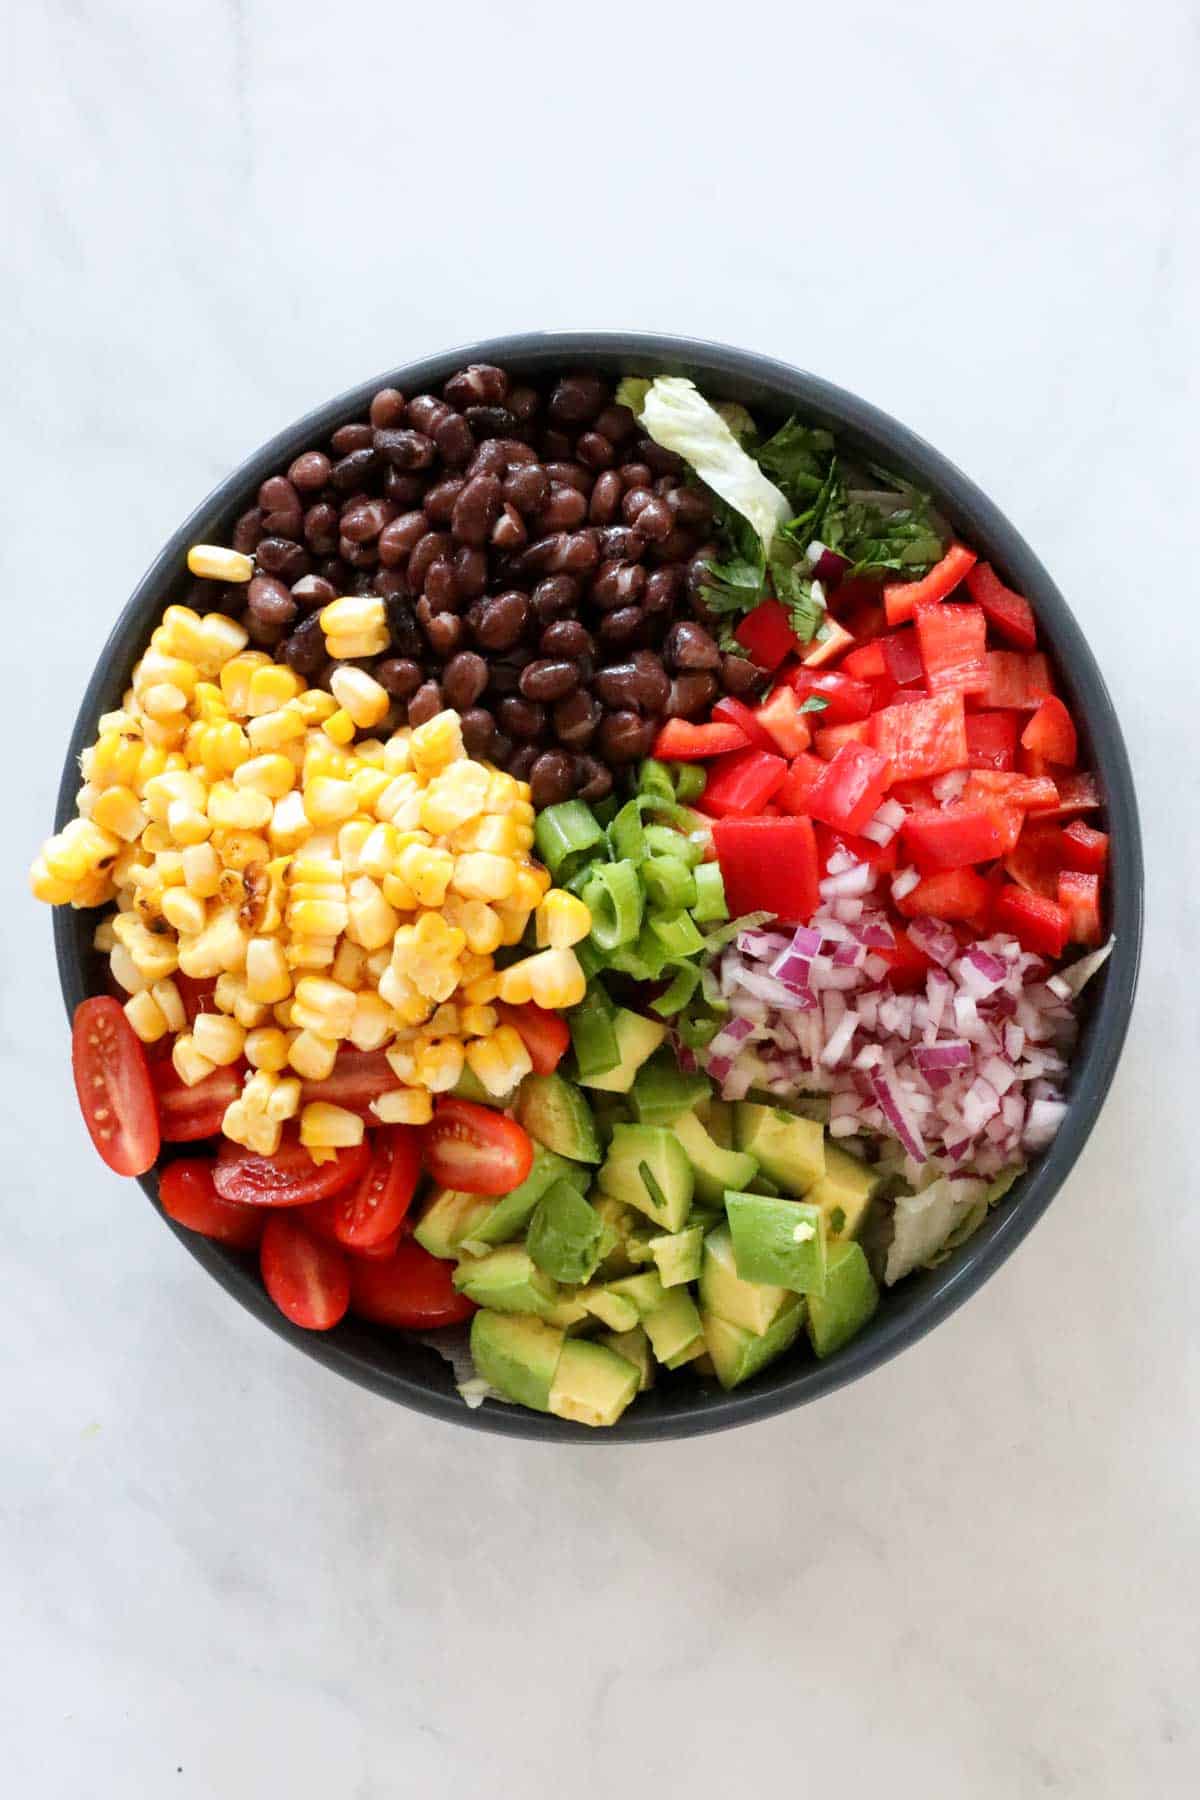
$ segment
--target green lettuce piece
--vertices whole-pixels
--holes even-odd
[[[723,418],[688,378],[656,377],[646,394],[641,417],[643,427],[656,442],[678,454],[730,507],[749,522],[765,553],[769,550],[779,528],[792,514],[795,508],[741,445]]]
[[[627,376],[619,382],[616,392],[616,402],[632,411],[636,417],[640,420],[647,393],[651,385],[651,379]]]
[[[987,1209],[987,1185],[983,1180],[939,1178],[918,1193],[901,1195],[894,1202],[893,1237],[887,1253],[884,1280],[889,1287],[918,1267],[929,1267],[966,1220],[973,1218],[973,1228],[981,1223]]]

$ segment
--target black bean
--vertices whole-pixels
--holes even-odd
[[[419,661],[405,657],[390,657],[374,666],[373,675],[395,697],[405,699],[414,694],[425,678]]]
[[[397,597],[408,597],[409,591],[406,576],[402,570],[381,568],[373,576],[371,582],[371,591],[377,595],[386,599]]]
[[[728,653],[721,658],[720,675],[721,686],[726,693],[739,697],[761,691],[769,679],[769,672],[759,668],[746,657]]]
[[[560,750],[548,750],[539,755],[531,766],[528,778],[530,786],[532,804],[539,809],[557,804],[570,798],[575,788],[575,763],[573,758]]]
[[[507,408],[500,406],[467,406],[464,412],[464,418],[476,439],[505,438],[511,436],[517,427],[517,420]]]
[[[408,429],[377,430],[374,439],[374,451],[393,467],[405,472],[428,468],[436,455],[434,442],[420,431]]]
[[[594,421],[594,429],[608,438],[615,444],[621,444],[635,433],[637,426],[635,415],[627,406],[616,404],[610,404],[602,409]]]
[[[339,459],[371,445],[372,440],[372,428],[363,422],[353,422],[337,428],[331,436],[331,446]]]
[[[444,660],[452,659],[459,650],[465,638],[466,627],[462,618],[449,611],[434,613],[422,625],[430,647],[438,657]]]
[[[248,612],[259,627],[268,627],[282,631],[292,624],[298,614],[298,606],[285,584],[270,575],[255,575],[248,584],[247,595]]]
[[[494,720],[490,712],[483,708],[472,707],[462,713],[460,723],[464,747],[471,757],[489,759],[493,756],[496,736]]]
[[[710,500],[700,489],[680,484],[668,495],[668,503],[677,524],[689,529],[706,530],[712,525],[712,508]]]
[[[550,623],[542,633],[539,644],[539,651],[543,657],[554,657],[574,660],[592,655],[594,648],[592,636],[579,620],[567,618]]]
[[[461,415],[451,412],[436,427],[433,434],[435,446],[445,465],[452,468],[465,467],[475,453],[476,443],[471,427]]]
[[[305,549],[288,539],[280,537],[268,537],[261,541],[256,550],[256,566],[262,572],[276,576],[287,585],[312,571],[312,560]]]
[[[671,683],[659,655],[647,647],[635,651],[631,659],[638,677],[638,685],[634,690],[640,709],[645,713],[658,714],[664,711],[668,702]]]
[[[625,489],[621,509],[623,519],[630,525],[634,523],[643,509],[653,501],[654,496],[648,487],[635,487]]]
[[[572,443],[569,434],[550,426],[541,434],[540,447],[543,460],[549,462],[566,460],[571,455]]]
[[[436,526],[443,527],[450,525],[454,504],[466,485],[465,478],[451,475],[431,485],[425,495],[423,504],[426,517]]]
[[[452,513],[451,526],[454,537],[460,542],[476,546],[485,544],[498,515],[502,504],[500,479],[495,473],[475,476],[468,480],[455,501]]]
[[[543,627],[555,621],[569,617],[576,611],[579,600],[579,590],[577,582],[568,575],[554,575],[538,583],[533,590],[532,599],[533,610],[539,624]]]
[[[398,596],[386,601],[386,613],[390,636],[390,649],[394,657],[405,659],[419,659],[424,651],[424,640],[417,622],[414,605],[409,598]]]
[[[279,649],[279,656],[299,674],[307,678],[315,674],[322,666],[325,660],[325,643],[318,612],[313,612],[298,625],[283,642]]]
[[[607,470],[598,476],[591,493],[589,504],[589,519],[594,525],[609,526],[618,515],[622,494],[621,477],[615,470]]]
[[[520,675],[533,658],[529,652],[518,646],[509,651],[507,655],[489,664],[489,689],[497,696],[518,694]]]
[[[472,651],[460,651],[447,664],[442,673],[442,687],[447,704],[462,713],[473,707],[488,685],[488,668],[484,659]]]
[[[373,568],[378,563],[378,553],[374,544],[359,543],[343,535],[338,540],[338,554],[355,569]]]
[[[385,525],[379,536],[378,549],[380,560],[386,567],[397,567],[403,564],[428,529],[428,522],[423,511],[414,510],[402,514]]]
[[[481,363],[469,365],[448,378],[442,390],[446,401],[459,408],[480,404],[489,405],[502,403],[508,395],[508,378],[505,371],[496,366]]]
[[[600,531],[600,549],[603,559],[637,563],[646,552],[646,541],[636,529],[622,525],[612,525]]]
[[[425,478],[418,474],[405,472],[389,466],[384,476],[383,491],[386,497],[394,502],[401,511],[406,512],[421,505],[426,485]]]
[[[580,756],[576,764],[577,797],[590,803],[595,803],[607,798],[613,788],[613,775],[604,763],[592,756]]]
[[[622,710],[608,714],[599,727],[599,743],[601,754],[609,764],[624,764],[650,755],[657,733],[657,725],[653,719],[643,719],[634,711]]]
[[[542,736],[546,728],[546,711],[544,706],[515,695],[510,695],[500,700],[497,710],[497,719],[502,729],[509,735],[519,741],[533,740]]]
[[[526,425],[534,418],[540,407],[540,398],[536,389],[530,386],[520,385],[510,389],[506,401],[507,406],[521,425]]]
[[[515,779],[524,780],[528,778],[539,754],[539,750],[536,744],[526,743],[513,750],[506,760],[508,770]]]
[[[576,442],[576,457],[588,468],[595,471],[608,470],[614,461],[616,452],[613,443],[599,431],[590,431],[582,434]]]
[[[634,690],[638,684],[636,671],[631,661],[603,666],[596,673],[593,684],[595,693],[606,707],[615,710],[636,708],[637,702]]]
[[[423,394],[412,397],[407,409],[407,421],[418,432],[430,438],[437,427],[447,416],[451,410],[445,401],[429,394]]]
[[[296,541],[302,535],[303,519],[303,507],[300,495],[287,476],[272,476],[262,483],[258,493],[258,505],[262,512],[262,529],[266,535],[285,537]]]
[[[319,575],[311,574],[301,578],[291,588],[292,597],[305,612],[324,606],[337,597],[337,591],[332,584]]]
[[[476,599],[485,592],[488,575],[488,565],[486,553],[483,549],[473,546],[461,546],[455,552],[452,559],[460,592],[466,600]]]
[[[508,467],[507,453],[501,440],[491,439],[481,444],[466,471],[468,479],[473,478],[478,475],[494,475],[503,477]]]
[[[263,517],[261,509],[256,507],[244,512],[235,522],[232,535],[232,547],[243,554],[253,554],[263,534]]]
[[[288,476],[294,488],[306,495],[320,492],[328,483],[332,466],[329,458],[319,451],[314,450],[301,453],[288,468]]]
[[[510,469],[503,480],[503,493],[505,501],[522,512],[535,512],[544,504],[550,493],[550,480],[541,464],[534,462]]]
[[[545,466],[552,485],[572,488],[585,495],[589,494],[594,483],[594,477],[591,471],[578,461],[570,460],[549,461]]]
[[[661,542],[671,534],[673,528],[671,512],[665,499],[656,496],[646,503],[637,514],[636,521],[637,530],[651,543]],[[627,500],[632,496],[626,496]]]
[[[715,640],[703,626],[689,620],[680,620],[672,626],[665,639],[665,652],[668,663],[674,672],[714,670],[720,666],[721,654]]]
[[[599,622],[597,634],[600,644],[608,649],[631,645],[643,633],[647,617],[641,608],[634,606],[625,606],[606,613]]]
[[[563,659],[539,658],[530,663],[522,673],[520,681],[520,692],[527,699],[539,702],[555,702],[568,696],[578,686],[578,671],[574,662]]]
[[[426,722],[443,709],[440,685],[436,680],[427,680],[416,691],[408,703],[408,723],[415,727]]]
[[[372,542],[378,538],[386,525],[393,519],[395,506],[384,498],[358,500],[346,507],[341,516],[340,531],[342,536],[360,544]]]
[[[580,372],[563,377],[554,388],[548,404],[549,415],[557,425],[577,428],[594,420],[610,398],[609,391],[603,381],[592,372]]]
[[[306,544],[316,554],[326,554],[336,548],[339,535],[339,522],[337,510],[329,503],[316,503],[308,509],[304,516],[303,533]]]
[[[668,716],[692,719],[707,713],[717,695],[718,685],[716,677],[706,671],[679,675],[673,680],[666,710]]]
[[[527,531],[523,518],[515,506],[505,502],[491,530],[491,542],[498,550],[511,551],[520,548],[527,540]]]
[[[407,566],[407,573],[410,586],[414,592],[422,591],[426,573],[432,562],[440,557],[450,558],[453,550],[453,543],[449,534],[444,532],[426,531],[412,549]]]
[[[518,643],[524,631],[529,613],[529,602],[525,594],[514,590],[484,598],[479,604],[479,612],[474,628],[475,640],[484,649],[499,652],[509,650]]]
[[[653,479],[652,471],[645,462],[630,462],[623,465],[619,472],[621,477],[623,489],[627,491],[639,488],[649,490]]]
[[[682,573],[676,567],[657,568],[648,575],[642,598],[642,604],[648,614],[655,615],[671,613],[682,586]]]
[[[385,388],[378,391],[371,401],[369,412],[370,425],[375,428],[390,429],[398,427],[403,423],[406,413],[406,402],[403,394],[395,388]]]
[[[680,457],[648,437],[639,438],[634,446],[635,452],[640,459],[651,471],[653,475],[664,475],[668,474],[680,476],[686,474],[686,466]]]
[[[340,493],[350,494],[367,487],[382,470],[382,464],[378,450],[371,447],[361,447],[342,457],[333,467],[330,478],[331,486]]]
[[[645,586],[647,573],[640,564],[606,560],[600,567],[592,586],[592,601],[597,608],[607,611],[636,604]]]
[[[453,565],[449,559],[438,557],[431,563],[425,573],[423,594],[435,612],[458,612],[464,607],[465,599],[459,590]]]
[[[603,715],[602,707],[592,694],[585,689],[580,689],[553,707],[553,728],[560,742],[578,748],[585,747],[592,739]]]

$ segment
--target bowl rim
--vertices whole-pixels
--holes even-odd
[[[900,1304],[905,1289],[894,1290],[868,1330],[827,1362],[776,1365],[747,1390],[705,1390],[694,1406],[662,1414],[633,1407],[615,1427],[599,1431],[493,1400],[469,1409],[448,1380],[442,1389],[372,1359],[370,1333],[349,1323],[328,1334],[301,1331],[283,1318],[263,1290],[256,1269],[221,1246],[178,1227],[160,1211],[153,1171],[138,1180],[160,1216],[195,1258],[251,1313],[310,1357],[372,1391],[426,1415],[469,1428],[535,1441],[628,1443],[678,1440],[766,1419],[835,1391],[877,1368],[941,1323],[993,1275],[1040,1219],[1082,1152],[1109,1090],[1125,1040],[1137,984],[1143,931],[1144,877],[1138,810],[1130,763],[1111,697],[1086,637],[1052,578],[1021,534],[972,480],[932,445],[876,406],[819,376],[767,356],[720,343],[656,332],[513,333],[447,349],[416,359],[338,394],[284,428],[224,478],[171,535],[121,610],[87,685],[71,735],[57,797],[55,829],[73,815],[79,760],[117,676],[123,681],[171,587],[180,579],[187,547],[226,526],[265,477],[364,408],[380,386],[422,392],[468,361],[487,361],[534,374],[571,364],[690,374],[781,413],[792,409],[865,447],[933,493],[940,510],[1032,603],[1101,779],[1112,846],[1108,891],[1116,944],[1100,981],[1084,1043],[1071,1071],[1070,1105],[1058,1135],[984,1227],[942,1267],[913,1279],[923,1285]],[[52,925],[60,984],[68,1016],[88,991],[79,914],[55,907]]]

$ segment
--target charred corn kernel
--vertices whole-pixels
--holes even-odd
[[[506,901],[513,897],[517,879],[517,870],[510,859],[485,852],[470,852],[455,858],[451,883],[455,891],[464,897],[488,901]]]
[[[461,1031],[465,1037],[489,1037],[499,1026],[499,1015],[491,1005],[472,1004],[461,1007]]]
[[[532,1062],[521,1038],[512,1026],[502,1026],[488,1038],[474,1040],[466,1046],[465,1059],[472,1072],[491,1096],[498,1097],[508,1094],[532,1069]]]
[[[264,1026],[248,1031],[243,1052],[252,1068],[275,1073],[288,1066],[288,1039],[283,1031],[274,1027]]]
[[[367,672],[357,668],[343,667],[335,670],[330,680],[330,687],[341,708],[347,712],[358,729],[369,729],[382,722],[390,708],[391,698],[386,689]]]
[[[194,1049],[215,1066],[229,1066],[241,1057],[246,1032],[235,1020],[221,1013],[201,1012],[192,1021],[191,1033]]]
[[[494,907],[501,924],[501,944],[505,946],[513,946],[520,943],[524,935],[530,915],[529,910],[521,906],[500,903]]]
[[[228,1104],[222,1119],[222,1132],[224,1136],[262,1156],[273,1156],[278,1150],[282,1135],[282,1126],[269,1118],[264,1110],[255,1110],[247,1104],[244,1096]]]
[[[90,821],[76,819],[71,821],[43,847],[42,859],[50,876],[67,881],[79,881],[116,856],[121,848],[121,839]]]
[[[407,772],[411,769],[411,732],[405,728],[392,734],[384,744],[382,765],[392,776]]]
[[[115,785],[95,794],[91,809],[91,817],[94,823],[126,842],[136,841],[148,822],[148,815],[132,789],[122,785]]]
[[[206,904],[186,887],[180,888],[170,888],[163,892],[161,908],[162,915],[176,931],[194,936],[202,931],[206,922]]]
[[[437,1042],[429,1043],[420,1050],[415,1059],[414,1079],[416,1084],[434,1093],[445,1092],[454,1087],[461,1077],[464,1065],[464,1050],[462,1044],[452,1039],[447,1039]]]
[[[124,1006],[125,1015],[136,1035],[144,1043],[154,1043],[161,1039],[169,1029],[166,1018],[150,990],[143,990],[129,999]]]
[[[499,976],[493,972],[477,978],[463,986],[462,991],[463,998],[472,1006],[487,1006],[499,996]]]
[[[329,1038],[342,1038],[347,1035],[353,1021],[355,994],[332,979],[316,976],[306,976],[297,981],[293,997],[292,1018],[296,1027]]]
[[[161,930],[160,922],[163,918],[161,903],[163,892],[162,888],[156,884],[152,886],[135,888],[133,914],[149,929],[155,933]]]
[[[246,710],[252,718],[272,713],[294,700],[304,691],[304,681],[286,665],[268,664],[253,671],[248,685]]]
[[[536,1004],[548,1010],[565,1008],[578,1004],[584,997],[586,979],[574,953],[570,948],[542,950],[514,967],[524,970],[530,985],[530,996]],[[501,998],[508,998],[504,993],[502,976]]]
[[[428,1123],[433,1115],[433,1103],[431,1094],[427,1090],[401,1087],[386,1092],[370,1103],[370,1110],[381,1123],[392,1124],[422,1125]]]
[[[356,992],[362,986],[366,973],[366,951],[347,937],[343,937],[339,942],[329,978],[343,986]]]
[[[174,1033],[183,1031],[186,1026],[186,1014],[181,995],[174,980],[168,979],[153,984],[150,991],[165,1020],[167,1029]]]
[[[272,843],[280,852],[295,849],[312,835],[313,827],[305,809],[303,796],[298,790],[294,789],[275,803],[269,828]]]
[[[213,1072],[215,1065],[200,1053],[196,1047],[190,1032],[185,1032],[176,1036],[172,1048],[172,1064],[181,1081],[187,1086],[194,1086]]]
[[[166,827],[172,841],[182,847],[203,844],[212,834],[213,824],[204,811],[193,807],[183,800],[172,801],[168,809]]]
[[[553,889],[548,892],[537,906],[535,916],[537,945],[541,948],[569,948],[587,937],[591,929],[591,916],[588,907],[577,897],[565,891]]]
[[[385,602],[381,597],[370,595],[342,596],[327,604],[319,613],[322,632],[327,636],[339,636],[370,631],[386,630],[387,626]]]
[[[407,883],[392,872],[382,878],[380,885],[385,900],[400,913],[410,913],[416,911],[418,903],[415,895]]]
[[[256,754],[276,751],[286,744],[302,742],[308,728],[302,709],[303,695],[275,711],[250,719],[246,727],[248,741]]]
[[[350,882],[347,905],[348,914],[347,935],[353,945],[365,951],[379,950],[390,943],[400,923],[400,915],[386,898],[380,886],[369,877],[361,876]]]
[[[289,1045],[288,1061],[293,1070],[305,1080],[325,1080],[332,1072],[338,1049],[338,1039],[323,1036],[308,1029],[300,1029]]]
[[[268,825],[273,815],[273,804],[265,794],[249,789],[239,789],[230,782],[218,780],[209,791],[206,810],[208,818],[216,827],[240,830],[258,831]]]
[[[139,973],[151,983],[169,977],[179,965],[178,946],[173,934],[148,930],[144,925],[129,914],[122,914],[119,923],[131,922],[133,929],[125,936],[118,932]]]
[[[445,898],[447,889],[455,869],[454,860],[447,851],[419,844],[412,844],[401,850],[396,862],[396,873],[412,890],[421,906],[439,907]]]
[[[308,726],[318,726],[338,709],[334,697],[327,690],[316,688],[309,688],[297,697],[294,703],[289,703],[289,709],[294,704],[296,710]]]
[[[277,753],[266,753],[248,759],[235,770],[233,777],[234,785],[240,789],[249,789],[277,801],[293,788],[296,771],[290,759]]]
[[[272,1005],[287,998],[292,993],[292,981],[283,943],[276,937],[254,936],[247,945],[245,966],[247,994],[251,1000]]]
[[[209,921],[201,933],[185,942],[181,941],[179,951],[179,967],[191,977],[203,980],[214,978],[225,969],[237,970],[244,967],[249,934],[239,925],[235,911],[223,907]]]
[[[75,890],[75,882],[65,877],[52,875],[47,867],[44,856],[39,856],[32,865],[30,877],[30,889],[35,898],[49,904],[56,905],[66,904],[70,901]]]
[[[356,994],[354,1016],[347,1040],[358,1050],[371,1051],[382,1047],[393,1035],[395,1021],[391,1010],[376,992],[366,989]]]
[[[372,813],[378,799],[390,784],[392,778],[386,770],[367,764],[359,764],[354,770],[350,778],[358,800],[360,810],[365,813]]]
[[[344,1108],[324,1102],[313,1102],[304,1107],[300,1115],[300,1142],[310,1148],[333,1149],[354,1146],[362,1142],[365,1130],[364,1121],[357,1115]]]
[[[234,550],[215,545],[197,544],[190,548],[187,555],[187,565],[191,575],[226,582],[245,583],[253,577],[254,565],[252,558]]]
[[[499,915],[483,900],[468,900],[462,909],[459,922],[464,933],[468,950],[477,955],[490,956],[502,943],[502,930]]]
[[[348,746],[353,740],[356,729],[351,715],[344,708],[339,708],[323,721],[321,728],[333,744],[340,746]]]
[[[410,830],[419,826],[421,809],[421,785],[412,773],[404,772],[395,776],[375,801],[373,809],[377,818],[390,823],[399,831]]]
[[[223,867],[218,883],[217,900],[223,908],[239,911],[244,897],[244,880],[240,872]]]
[[[394,966],[389,966],[379,978],[378,993],[393,1010],[402,1025],[420,1025],[426,1020],[434,1009],[436,1002],[420,993],[414,983]]]
[[[489,781],[488,771],[480,764],[465,760],[452,763],[430,782],[423,795],[421,805],[421,826],[435,835],[448,835],[481,816],[486,803]]]
[[[318,776],[307,782],[304,789],[304,807],[309,820],[316,826],[337,824],[352,817],[357,809],[357,798],[350,782],[322,776]]]
[[[111,919],[104,919],[96,926],[92,939],[92,948],[100,953],[107,954],[116,946],[117,942]]]
[[[239,874],[243,874],[254,866],[267,862],[271,855],[271,846],[267,838],[257,832],[242,830],[222,830],[216,836],[216,848],[226,871]]]
[[[139,972],[124,945],[117,941],[109,953],[109,968],[114,980],[127,993],[137,993],[151,987],[153,983]]]
[[[410,753],[414,769],[427,776],[435,773],[465,756],[458,713],[444,710],[413,730],[410,742]]]

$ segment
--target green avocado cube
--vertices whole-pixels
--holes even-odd
[[[784,1192],[799,1198],[825,1173],[825,1136],[821,1122],[756,1102],[742,1101],[735,1106],[735,1133],[737,1148],[754,1156],[759,1166],[759,1171]]]
[[[597,1212],[569,1181],[560,1180],[551,1185],[538,1202],[530,1220],[526,1236],[526,1249],[539,1268],[556,1280],[570,1284],[587,1282],[599,1262],[604,1226]]]
[[[825,1144],[825,1174],[810,1188],[805,1197],[810,1203],[819,1207],[825,1219],[828,1241],[834,1243],[856,1238],[871,1200],[881,1183],[881,1178],[875,1169],[831,1142]]]
[[[607,1157],[597,1175],[601,1190],[645,1213],[661,1231],[675,1232],[684,1227],[694,1194],[694,1178],[690,1162],[677,1137],[668,1128],[639,1125],[615,1125]]]
[[[692,1223],[680,1233],[658,1235],[649,1239],[649,1247],[664,1288],[680,1287],[699,1278],[705,1230],[703,1224]]]
[[[645,1125],[668,1126],[706,1097],[712,1091],[708,1077],[698,1072],[690,1074],[680,1070],[673,1050],[663,1045],[639,1070],[630,1091],[630,1101],[638,1122]]]
[[[826,1275],[825,1219],[819,1208],[805,1201],[731,1192],[726,1195],[726,1208],[738,1275],[745,1281],[777,1285],[799,1293],[824,1293]]]
[[[605,1344],[577,1338],[566,1340],[562,1347],[549,1395],[549,1410],[558,1417],[594,1427],[614,1425],[638,1392],[640,1377],[639,1368]]]
[[[626,1093],[632,1088],[639,1069],[662,1044],[666,1036],[667,1025],[646,1018],[625,1008],[617,1008],[610,1024],[615,1035],[619,1059],[615,1065],[603,1072],[581,1077],[581,1084],[593,1089],[615,1093]]]
[[[637,1309],[639,1319],[644,1320],[646,1315],[662,1303],[666,1291],[656,1271],[647,1270],[606,1284],[609,1292],[630,1301]]]
[[[459,1241],[474,1254],[484,1253],[486,1249],[516,1239],[524,1231],[540,1199],[557,1180],[568,1180],[585,1188],[590,1180],[590,1171],[535,1142],[533,1162],[529,1174],[518,1187],[490,1203],[486,1212]]]
[[[454,1260],[464,1237],[470,1237],[489,1217],[495,1203],[483,1197],[454,1190],[441,1189],[435,1191],[425,1205],[413,1234],[417,1242],[430,1254],[443,1260]]]
[[[707,1236],[704,1243],[699,1289],[701,1309],[756,1335],[766,1332],[774,1320],[790,1301],[792,1296],[783,1286],[754,1283],[741,1278],[737,1269],[729,1226],[722,1225]]]
[[[805,1316],[805,1300],[798,1295],[788,1294],[782,1308],[769,1328],[761,1334],[751,1332],[709,1311],[702,1314],[705,1343],[717,1378],[723,1388],[729,1390],[747,1381],[790,1348],[799,1334]]]
[[[578,1162],[595,1164],[601,1161],[600,1145],[589,1106],[580,1089],[557,1074],[529,1075],[520,1085],[515,1109],[518,1121],[534,1140],[563,1157]]]
[[[586,1311],[614,1332],[622,1333],[631,1331],[638,1326],[641,1315],[635,1302],[627,1296],[614,1292],[607,1285],[581,1288],[576,1298]]]
[[[721,1147],[693,1110],[675,1118],[672,1129],[687,1155],[693,1170],[696,1201],[721,1208],[726,1189],[745,1190],[756,1175],[758,1166],[753,1155]]]
[[[662,1302],[645,1316],[642,1322],[657,1361],[673,1369],[703,1354],[705,1350],[705,1340],[700,1315],[687,1287],[678,1287],[667,1292]]]
[[[879,1293],[861,1246],[855,1242],[842,1242],[831,1246],[828,1253],[825,1290],[823,1295],[809,1294],[807,1330],[814,1351],[820,1359],[828,1356],[853,1338],[872,1317],[878,1305]]]
[[[471,1320],[470,1349],[477,1373],[504,1397],[535,1410],[549,1412],[552,1385],[564,1342],[563,1333],[536,1317],[481,1310]]]
[[[500,1312],[533,1314],[545,1318],[554,1309],[560,1298],[557,1284],[537,1266],[523,1245],[513,1244],[499,1247],[484,1257],[461,1262],[452,1277],[454,1287],[480,1306]]]
[[[637,1368],[639,1375],[639,1392],[647,1391],[653,1387],[655,1378],[655,1364],[647,1334],[639,1325],[623,1331],[614,1331],[603,1333],[598,1341],[618,1353]]]

